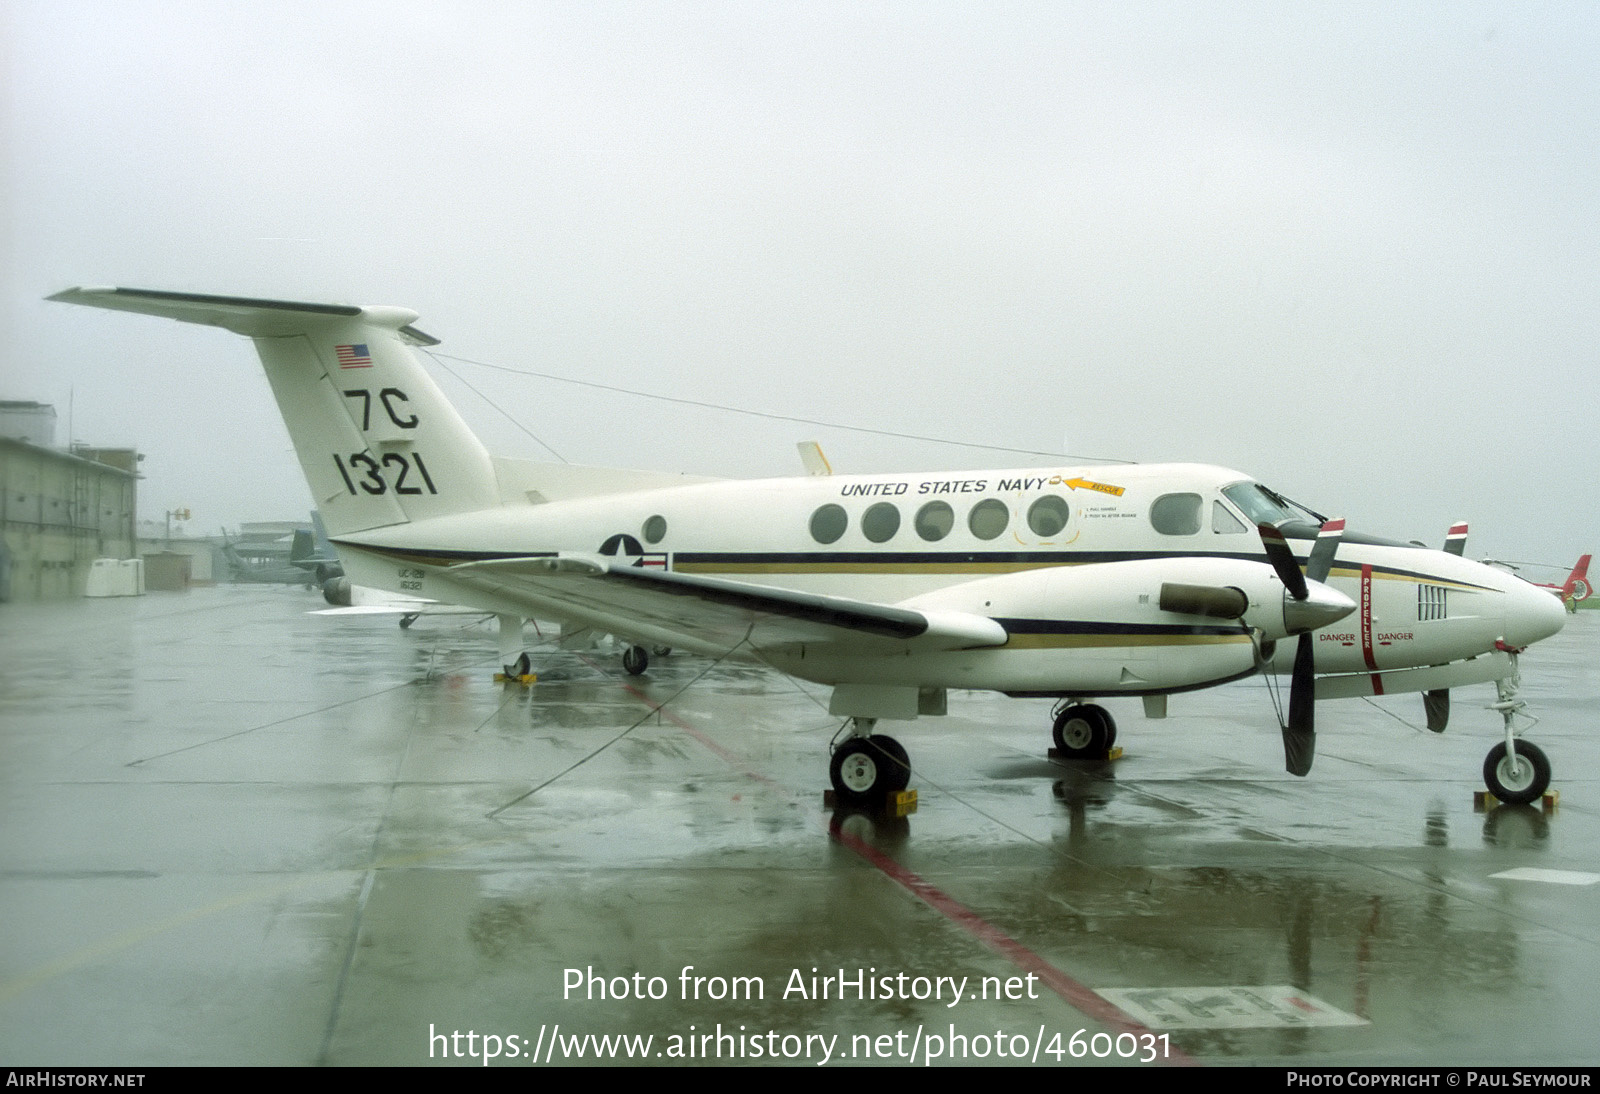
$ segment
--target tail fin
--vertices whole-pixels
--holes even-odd
[[[51,296],[51,300],[148,314],[224,328],[253,339],[320,513],[331,536],[499,505],[494,468],[486,451],[407,347],[439,344],[410,325],[418,314],[401,308],[302,303],[118,288],[75,288]]]
[[[1587,578],[1587,570],[1592,556],[1587,554],[1581,556],[1562,587],[1561,596],[1563,600],[1582,601],[1590,596],[1592,588]]]

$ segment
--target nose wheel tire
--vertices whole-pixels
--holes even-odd
[[[1064,756],[1075,759],[1102,759],[1107,755],[1116,738],[1115,722],[1103,707],[1092,704],[1079,704],[1065,708],[1056,718],[1052,728],[1052,736],[1056,749]]]
[[[1483,771],[1485,783],[1492,794],[1505,804],[1527,804],[1540,798],[1548,787],[1551,779],[1551,770],[1549,762],[1542,750],[1528,742],[1518,741],[1516,745],[1515,766],[1504,742],[1497,744],[1486,756]]]
[[[906,789],[910,773],[907,752],[894,738],[883,735],[874,735],[866,738],[851,738],[834,751],[830,766],[830,777],[835,794],[841,803],[854,806],[874,806],[880,804],[889,794]]]

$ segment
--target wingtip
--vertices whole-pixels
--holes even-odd
[[[77,302],[77,298],[85,296],[111,294],[118,291],[116,287],[108,286],[75,286],[58,292],[46,297],[46,301],[65,302]]]

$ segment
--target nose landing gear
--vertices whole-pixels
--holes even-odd
[[[1526,706],[1525,702],[1515,697],[1521,683],[1518,674],[1514,672],[1497,683],[1498,701],[1490,706],[1503,715],[1506,739],[1490,750],[1485,759],[1483,770],[1484,781],[1491,794],[1503,803],[1515,805],[1531,803],[1541,798],[1548,788],[1551,780],[1551,766],[1543,751],[1529,742],[1517,740],[1514,731],[1514,719]]]
[[[1549,786],[1551,775],[1550,762],[1540,748],[1528,742],[1518,742],[1513,752],[1506,743],[1498,743],[1486,756],[1483,773],[1486,785],[1493,795],[1506,804],[1527,804],[1540,798]]]

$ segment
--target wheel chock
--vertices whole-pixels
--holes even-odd
[[[890,793],[876,810],[861,810],[873,815],[897,819],[903,819],[918,810],[918,793],[914,788]],[[830,788],[824,791],[823,803],[825,808],[832,810],[840,807],[835,791]]]
[[[495,683],[518,683],[525,687],[537,683],[537,674],[526,674],[519,676],[509,676],[502,672],[496,672],[493,678]]]
[[[1076,757],[1070,756],[1053,747],[1048,750],[1047,755],[1050,760],[1061,762],[1070,762],[1076,760],[1106,763],[1121,759],[1125,753],[1120,746],[1113,746],[1108,752],[1101,756],[1095,757]]]
[[[1486,813],[1506,805],[1485,788],[1484,790],[1475,791],[1473,795],[1474,811],[1478,813]],[[1540,809],[1546,814],[1554,814],[1559,803],[1560,791],[1551,789],[1544,791],[1539,800]]]

